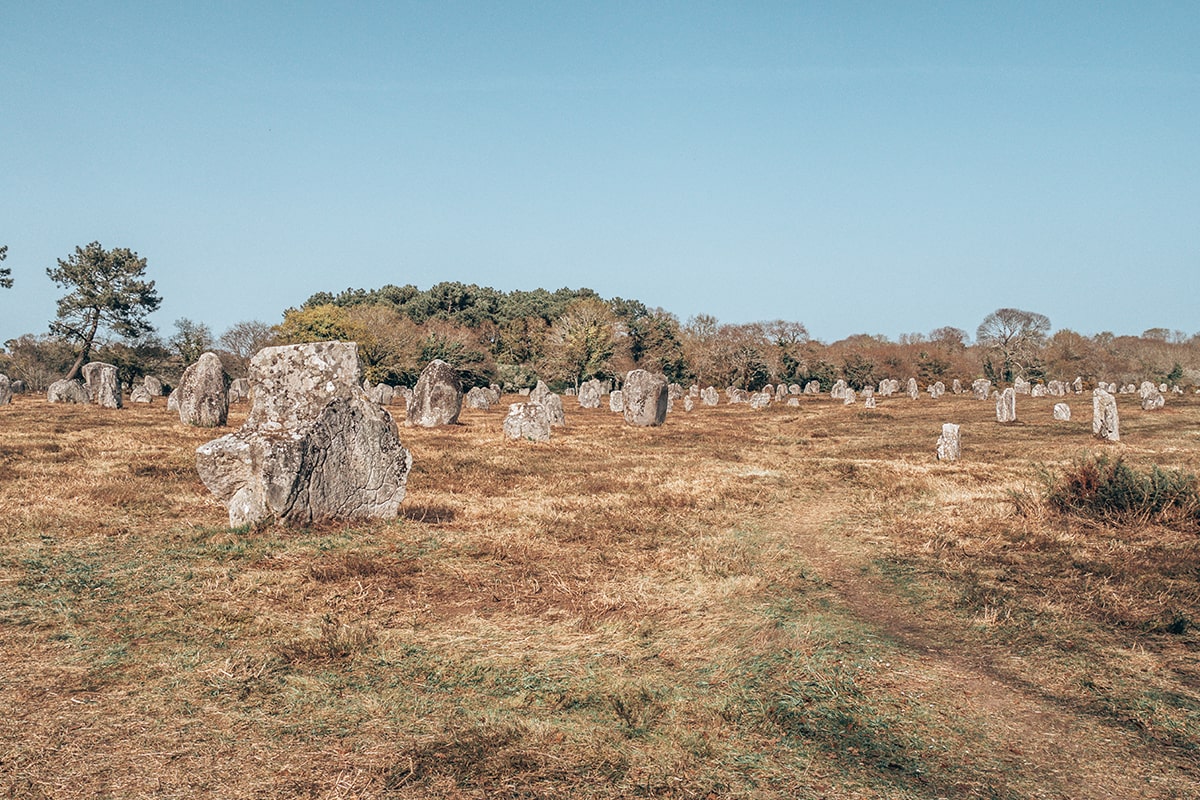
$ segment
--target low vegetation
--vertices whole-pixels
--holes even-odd
[[[1089,397],[1070,398],[1077,421],[1052,421],[1053,398],[1022,398],[1018,424],[998,426],[992,405],[961,397],[882,400],[874,411],[814,397],[756,412],[743,405],[674,412],[661,429],[634,429],[606,410],[568,409],[568,425],[544,446],[503,441],[499,426],[506,408],[465,409],[458,427],[400,430],[415,462],[399,520],[291,529],[228,529],[224,509],[196,479],[193,450],[214,432],[181,427],[159,404],[118,410],[49,405],[26,394],[0,412],[0,796],[28,798],[319,798],[672,797],[685,798],[1196,797],[1200,785],[1200,535],[1184,523],[1200,466],[1200,402],[1188,395],[1150,413],[1121,396],[1121,443],[1101,447],[1090,437]],[[947,419],[962,425],[963,459],[936,462],[933,443]]]

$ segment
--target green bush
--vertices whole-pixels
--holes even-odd
[[[1175,469],[1165,469],[1153,464],[1148,472],[1140,471],[1126,463],[1122,457],[1112,459],[1106,454],[1084,456],[1071,465],[1058,477],[1049,481],[1046,493],[1047,504],[1056,511],[1119,523],[1144,523],[1183,524],[1189,527],[1200,525],[1200,486],[1195,475]]]

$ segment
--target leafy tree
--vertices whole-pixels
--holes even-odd
[[[985,373],[996,380],[1010,382],[1016,377],[1027,373],[1033,365],[1050,329],[1050,319],[1042,314],[1010,308],[1001,308],[987,315],[976,331],[977,343],[989,353],[984,365]],[[999,358],[999,366],[993,361],[992,357]]]
[[[551,328],[548,344],[549,365],[552,376],[578,387],[580,383],[594,377],[612,376],[613,359],[625,344],[626,332],[607,303],[599,299],[585,298],[574,301],[555,322]]]
[[[13,285],[13,280],[11,277],[11,268],[0,268],[0,288],[11,288]],[[7,256],[7,245],[0,247],[0,262],[3,262]]]
[[[176,333],[169,339],[168,344],[180,357],[185,367],[195,363],[202,354],[213,349],[214,343],[211,331],[205,323],[198,323],[186,318],[182,318],[175,321]]]
[[[76,247],[75,252],[65,260],[58,260],[58,267],[46,269],[48,275],[56,285],[70,289],[69,293],[58,300],[57,317],[50,327],[52,333],[78,344],[78,355],[66,375],[67,379],[74,378],[88,359],[100,330],[105,327],[123,337],[134,338],[152,331],[153,327],[145,318],[159,307],[161,300],[155,289],[154,281],[145,281],[146,260],[127,248],[104,249],[99,242],[93,242],[84,247]]]

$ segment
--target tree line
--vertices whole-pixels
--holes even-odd
[[[675,383],[758,388],[766,384],[818,382],[827,391],[839,378],[858,390],[884,379],[916,377],[922,384],[986,377],[998,383],[1062,379],[1200,384],[1200,336],[1155,328],[1136,336],[1086,335],[1065,329],[1052,333],[1049,317],[1012,307],[995,310],[978,325],[973,342],[965,330],[947,326],[898,338],[861,334],[828,344],[812,337],[802,322],[779,320],[737,324],[701,314],[681,322],[674,314],[633,299],[604,298],[591,289],[507,291],[456,282],[442,282],[423,290],[411,284],[318,293],[283,313],[280,322],[242,321],[216,336],[204,322],[176,319],[173,333],[164,340],[147,319],[162,303],[152,280],[146,280],[147,261],[126,248],[106,249],[94,241],[47,269],[47,276],[66,291],[47,333],[10,339],[0,354],[0,370],[38,390],[61,377],[74,377],[89,359],[115,364],[125,381],[153,373],[171,382],[204,351],[218,352],[231,376],[244,376],[251,356],[266,345],[333,339],[356,341],[368,381],[412,386],[424,365],[438,357],[456,367],[468,385],[500,384],[513,390],[543,380],[560,389],[594,378],[619,381],[630,369],[641,368],[664,374]],[[0,287],[12,286],[9,270],[0,270]]]

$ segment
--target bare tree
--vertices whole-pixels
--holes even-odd
[[[1050,329],[1050,320],[1046,315],[1012,308],[1001,308],[988,315],[979,326],[976,333],[977,343],[989,353],[984,367],[995,379],[1009,383],[1016,377],[1024,374],[1034,361]],[[999,359],[999,367],[991,360],[993,356]]]

